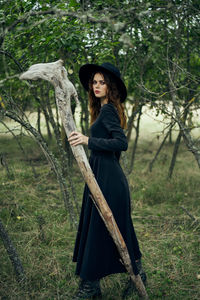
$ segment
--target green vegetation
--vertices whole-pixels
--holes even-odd
[[[129,144],[128,158],[123,161],[129,178],[134,222],[144,256],[144,263],[148,278],[147,291],[151,299],[200,299],[200,274],[199,169],[200,165],[199,120],[199,68],[200,64],[199,47],[199,21],[200,3],[196,0],[179,1],[145,0],[136,1],[126,0],[59,0],[43,1],[39,0],[13,1],[0,0],[0,196],[0,218],[16,248],[27,276],[27,282],[23,286],[17,283],[11,262],[0,239],[0,300],[15,299],[70,299],[78,287],[78,280],[74,275],[75,266],[72,262],[72,256],[76,231],[69,223],[73,220],[65,209],[64,202],[69,200],[68,204],[74,203],[72,195],[74,185],[80,208],[84,184],[75,162],[72,163],[72,154],[67,144],[56,107],[54,89],[49,83],[42,81],[32,82],[20,81],[18,75],[25,71],[32,65],[38,63],[47,63],[62,59],[70,80],[76,87],[81,105],[75,115],[77,126],[84,134],[89,135],[89,119],[88,102],[85,92],[79,82],[78,73],[80,66],[86,63],[100,63],[108,61],[118,66],[127,87],[128,97],[125,106],[128,122],[126,133]],[[125,273],[106,277],[102,282],[104,300],[120,300],[120,295],[127,277]],[[145,128],[140,124],[146,112],[150,110],[151,120],[159,118],[160,122],[153,132],[149,132],[150,124],[145,124]],[[34,134],[36,141],[51,155],[52,165],[48,165],[47,161],[39,146],[29,137],[24,135]],[[61,178],[66,178],[70,199],[67,194],[60,194],[63,186]],[[159,146],[161,150],[150,174],[149,166]],[[20,140],[24,153],[20,150],[16,140],[6,133],[11,132]],[[60,187],[52,169],[55,164],[60,175]],[[70,207],[70,212],[76,215],[77,209],[75,205]],[[67,179],[66,170],[70,168],[70,175]],[[72,112],[75,108],[75,103],[72,103]],[[131,299],[138,299],[136,293]],[[48,141],[48,147],[45,146],[44,140]],[[135,135],[141,138],[132,140]],[[66,153],[62,150],[65,144]]]
[[[0,299],[71,299],[78,286],[78,278],[74,276],[75,265],[72,261],[73,247],[77,230],[70,228],[67,212],[61,199],[59,187],[56,179],[39,148],[30,138],[23,138],[22,143],[28,152],[38,175],[37,179],[33,175],[32,170],[23,156],[14,140],[1,136],[0,145],[0,153],[6,151],[6,159],[8,166],[12,169],[14,178],[8,179],[6,169],[1,166],[0,189],[1,198],[0,209],[0,217],[12,240],[22,261],[27,277],[27,283],[23,285],[18,284],[10,261],[1,241],[0,242]],[[135,162],[135,169],[129,178],[132,201],[132,214],[134,223],[142,249],[144,265],[148,276],[147,290],[151,299],[200,299],[199,276],[200,271],[200,256],[199,237],[200,225],[198,217],[200,212],[199,203],[199,170],[193,157],[182,144],[173,177],[170,181],[166,176],[170,159],[169,154],[172,146],[168,145],[156,162],[152,173],[148,173],[148,163],[152,158],[152,154],[147,151],[148,143],[139,144]],[[103,300],[118,300],[127,279],[127,274],[116,274],[102,280]],[[72,174],[80,204],[83,190],[83,182],[74,161]],[[181,207],[186,209],[197,219],[195,223]],[[137,293],[128,299],[138,299]]]

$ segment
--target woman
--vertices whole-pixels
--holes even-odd
[[[126,88],[120,76],[120,72],[116,67],[109,63],[105,63],[100,66],[92,64],[87,64],[81,67],[79,73],[80,80],[83,86],[89,93],[89,102],[91,121],[91,136],[89,137],[77,132],[72,132],[68,139],[72,147],[80,144],[87,145],[91,152],[89,161],[94,174],[101,189],[118,225],[127,246],[135,275],[139,273],[145,282],[146,276],[141,266],[141,254],[131,218],[129,187],[125,176],[119,163],[120,153],[127,150],[127,141],[122,128],[126,127],[126,118],[124,112],[123,102],[125,101],[127,94]],[[90,197],[90,192],[87,185],[85,185],[81,214],[74,252],[73,261],[77,262],[76,273],[81,279],[79,290],[74,299],[92,299],[101,296],[100,279],[110,274],[116,273],[127,272],[121,262],[118,251]],[[133,287],[130,281],[127,290]]]

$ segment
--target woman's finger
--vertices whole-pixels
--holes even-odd
[[[71,146],[75,146],[81,143],[80,141],[74,141],[70,143]]]
[[[78,133],[75,132],[69,136],[68,141],[75,139],[78,137]]]
[[[78,138],[76,137],[78,136],[73,136],[69,138],[68,137],[68,141],[70,141]]]
[[[69,138],[72,136],[79,134],[78,132],[74,131],[70,133]]]
[[[75,146],[77,145],[84,144],[84,137],[85,137],[82,133],[76,132],[72,132],[69,137],[68,140],[71,146]]]
[[[69,135],[69,138],[75,133],[73,132],[72,131]]]
[[[71,143],[72,143],[76,142],[80,140],[80,137],[78,136],[74,136],[70,138],[67,140]]]

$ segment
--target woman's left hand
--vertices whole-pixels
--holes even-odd
[[[68,139],[68,140],[71,146],[75,146],[80,144],[87,145],[88,145],[88,140],[89,138],[81,133],[73,131],[73,133],[72,131]]]

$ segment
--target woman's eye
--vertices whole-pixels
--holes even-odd
[[[100,85],[104,85],[105,83],[105,81],[99,81]],[[96,83],[98,82],[94,80],[92,83],[94,85],[98,84]]]

